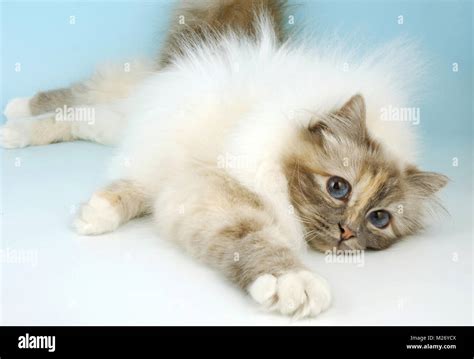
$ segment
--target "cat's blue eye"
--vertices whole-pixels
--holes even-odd
[[[371,212],[368,217],[369,221],[376,227],[381,229],[386,227],[389,224],[390,220],[390,213],[384,210],[377,210]]]
[[[344,179],[340,177],[336,176],[333,176],[328,179],[327,184],[327,190],[329,194],[333,197],[337,199],[343,200],[347,198],[349,195],[351,191],[351,187],[349,183]]]

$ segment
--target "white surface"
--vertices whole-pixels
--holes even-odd
[[[327,264],[322,253],[309,252],[305,261],[311,268],[327,278],[333,290],[333,303],[331,308],[317,318],[294,322],[287,318],[261,312],[251,299],[216,273],[193,260],[180,250],[156,235],[148,219],[135,220],[111,234],[94,237],[80,237],[70,229],[74,206],[86,200],[105,178],[107,160],[112,153],[111,149],[94,144],[77,142],[16,150],[2,151],[2,252],[2,325],[288,325],[472,325],[472,267],[471,184],[468,177],[458,176],[442,196],[451,216],[441,216],[424,235],[408,239],[386,251],[365,253],[363,268],[352,264]],[[30,252],[37,256],[23,263],[16,263],[12,253]],[[15,166],[19,159],[22,166]],[[11,257],[4,257],[8,250]]]

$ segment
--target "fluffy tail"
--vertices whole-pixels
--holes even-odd
[[[285,14],[287,6],[286,0],[184,0],[174,13],[170,29],[158,59],[159,66],[163,67],[173,62],[173,58],[181,56],[187,50],[198,42],[212,40],[229,30],[247,37],[254,37],[258,32],[258,17],[263,13],[270,19],[279,42],[285,40],[287,33],[285,23]]]

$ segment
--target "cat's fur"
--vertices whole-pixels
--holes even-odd
[[[411,123],[380,121],[380,109],[387,106],[405,106],[411,99],[409,81],[420,70],[413,47],[397,41],[359,59],[336,45],[310,47],[287,38],[284,0],[200,0],[185,1],[177,11],[162,53],[156,62],[131,64],[131,72],[110,66],[86,82],[64,89],[40,93],[30,99],[16,99],[9,103],[5,112],[9,120],[1,131],[3,147],[11,148],[78,139],[85,139],[103,143],[122,143],[114,165],[118,179],[95,193],[81,211],[74,225],[80,234],[99,234],[115,230],[119,225],[135,217],[152,213],[160,235],[181,244],[190,254],[218,269],[265,307],[290,315],[313,316],[329,307],[331,296],[326,281],[308,270],[297,256],[308,245],[320,251],[335,248],[348,249],[385,248],[399,239],[422,229],[424,218],[435,198],[434,194],[447,183],[444,176],[419,170],[413,164],[416,149]],[[55,121],[53,110],[63,106],[94,106],[95,123]],[[341,176],[351,184],[352,192],[346,201],[336,200],[327,193],[326,182],[330,176]],[[375,228],[367,220],[367,214],[373,209],[385,209],[391,213],[390,223],[386,229]],[[351,228],[356,237],[341,241],[341,224]],[[37,118],[17,119],[42,114]]]

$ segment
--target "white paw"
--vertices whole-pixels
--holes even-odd
[[[93,195],[89,202],[81,207],[80,212],[73,224],[74,228],[79,234],[88,235],[95,235],[113,231],[120,225],[120,215],[116,207],[112,206],[108,200],[97,195]]]
[[[314,317],[329,307],[331,300],[330,290],[326,280],[308,271],[303,270],[301,271],[292,271],[277,277],[270,274],[265,274],[258,277],[248,288],[248,292],[254,300],[263,305],[266,309],[280,312],[282,314],[295,316],[295,318],[310,317]]]
[[[17,119],[24,118],[32,116],[29,103],[31,98],[15,98],[10,100],[6,106],[4,112],[5,117],[9,120],[13,119]]]
[[[11,122],[7,122],[4,126],[0,127],[0,146],[8,149],[19,148],[25,147],[29,145],[30,139],[30,127],[28,122],[24,121],[13,121]]]

